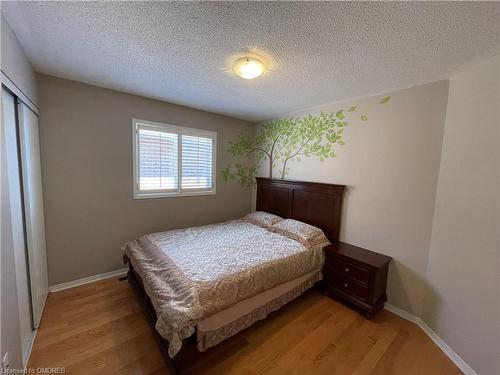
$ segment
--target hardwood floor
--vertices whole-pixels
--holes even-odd
[[[187,370],[190,374],[374,374],[379,375],[402,374],[406,375],[461,374],[459,370],[417,326],[383,309],[372,321],[365,320],[361,315],[313,289],[269,317],[205,353]],[[65,374],[164,374],[168,373],[145,318],[127,282],[109,279],[49,295],[28,367],[65,367]]]

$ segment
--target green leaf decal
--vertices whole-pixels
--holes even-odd
[[[284,178],[290,171],[290,167],[295,167],[295,163],[299,163],[305,158],[313,157],[320,161],[335,157],[338,149],[346,144],[344,139],[349,125],[368,121],[368,116],[364,114],[352,114],[359,110],[355,104],[345,110],[341,109],[331,112],[322,111],[317,115],[309,114],[303,117],[291,117],[268,121],[262,124],[256,133],[241,133],[235,141],[228,144],[228,152],[234,157],[234,161],[220,172],[223,181],[235,181],[245,186],[256,186],[255,177],[259,171],[267,172],[269,177],[279,177]],[[390,96],[375,100],[382,104],[389,102]]]

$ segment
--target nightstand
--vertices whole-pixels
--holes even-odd
[[[386,287],[388,270],[388,266],[392,258],[378,253],[342,242],[337,242],[333,244],[325,247],[325,263],[323,272],[325,292],[348,304],[356,307],[361,310],[368,319],[371,319],[376,311],[383,307],[386,300]]]

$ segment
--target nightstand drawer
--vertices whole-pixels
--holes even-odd
[[[344,261],[337,256],[329,258],[327,263],[332,269],[333,267],[334,272],[352,278],[361,282],[368,285],[370,278],[370,273],[367,269],[359,267],[350,263]]]
[[[368,287],[362,285],[358,283],[340,275],[336,274],[329,274],[325,279],[326,283],[331,287],[341,290],[349,294],[362,300],[367,301],[369,297],[369,292]]]

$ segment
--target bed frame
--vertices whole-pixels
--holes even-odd
[[[257,191],[256,210],[264,211],[278,215],[285,218],[292,218],[318,227],[322,229],[331,242],[338,240],[340,228],[342,202],[345,186],[341,185],[257,177]],[[157,331],[155,327],[157,316],[153,306],[145,291],[140,277],[129,262],[129,270],[127,276],[129,283],[134,290],[154,335],[167,366],[172,374],[179,374],[184,365],[193,361],[196,356],[203,355],[196,350],[196,331],[192,336],[185,340],[181,349],[174,359],[170,358],[168,354],[168,342]]]

